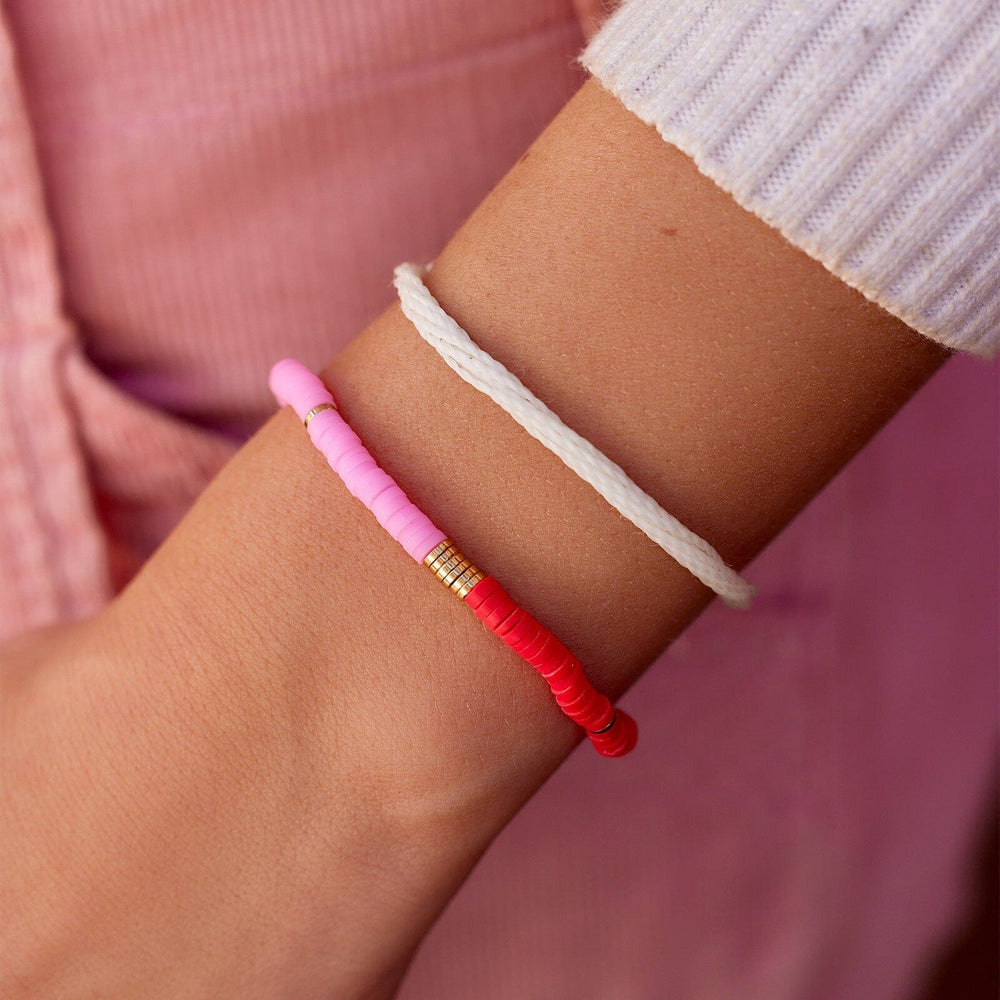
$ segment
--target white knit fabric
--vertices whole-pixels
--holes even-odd
[[[923,334],[954,349],[991,359],[1000,345],[1000,0],[626,0],[580,54],[580,62],[634,113],[695,160],[696,166],[743,205],[863,294]]]

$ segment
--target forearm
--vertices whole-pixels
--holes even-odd
[[[579,732],[559,714],[543,682],[391,540],[336,478],[288,410],[276,414],[230,462],[122,596],[38,669],[8,682],[8,790],[15,837],[36,830],[55,812],[64,821],[27,855],[15,888],[27,902],[20,952],[52,967],[75,948],[127,971],[108,991],[122,996],[130,967],[164,976],[186,957],[190,982],[248,996],[324,988],[333,996],[359,995],[390,983],[422,933],[490,840],[574,745]],[[941,364],[948,353],[873,306],[743,210],[593,82],[587,84],[441,253],[427,283],[473,338],[737,569],[746,564]],[[334,359],[323,374],[348,422],[412,499],[478,563],[581,658],[594,684],[613,697],[623,691],[708,602],[711,594],[486,398],[457,378],[393,306]],[[132,906],[127,933],[115,922]],[[97,916],[80,926],[81,904]],[[124,845],[107,859],[109,838]]]

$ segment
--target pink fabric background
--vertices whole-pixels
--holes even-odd
[[[231,453],[272,411],[265,373],[285,353],[318,367],[392,299],[391,267],[402,259],[427,260],[583,80],[572,60],[584,41],[571,0],[300,0],[279,4],[256,0],[9,0],[0,69],[0,274],[3,634],[95,611],[128,579]],[[992,776],[997,734],[997,369],[956,357],[748,571],[762,592],[749,615],[714,606],[666,653],[625,701],[644,722],[642,747],[622,766],[578,753],[500,838],[424,946],[401,996],[503,998],[887,998],[907,996],[965,906],[964,864]]]

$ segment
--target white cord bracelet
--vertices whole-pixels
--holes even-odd
[[[723,602],[734,608],[748,608],[757,589],[728,566],[714,548],[667,513],[618,466],[570,428],[527,389],[519,379],[477,345],[450,315],[444,310],[421,279],[429,268],[403,262],[395,268],[393,280],[403,312],[420,334],[461,378],[488,396],[599,493],[609,503],[690,572],[719,595]]]

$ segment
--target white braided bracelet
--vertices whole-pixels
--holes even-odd
[[[428,268],[404,262],[394,269],[394,283],[404,315],[411,321],[422,338],[430,344],[459,376],[493,400],[528,432],[562,460],[624,516],[714,592],[731,608],[748,608],[757,589],[728,566],[714,548],[667,513],[618,466],[570,428],[529,391],[518,378],[478,346],[437,301],[421,279]]]

